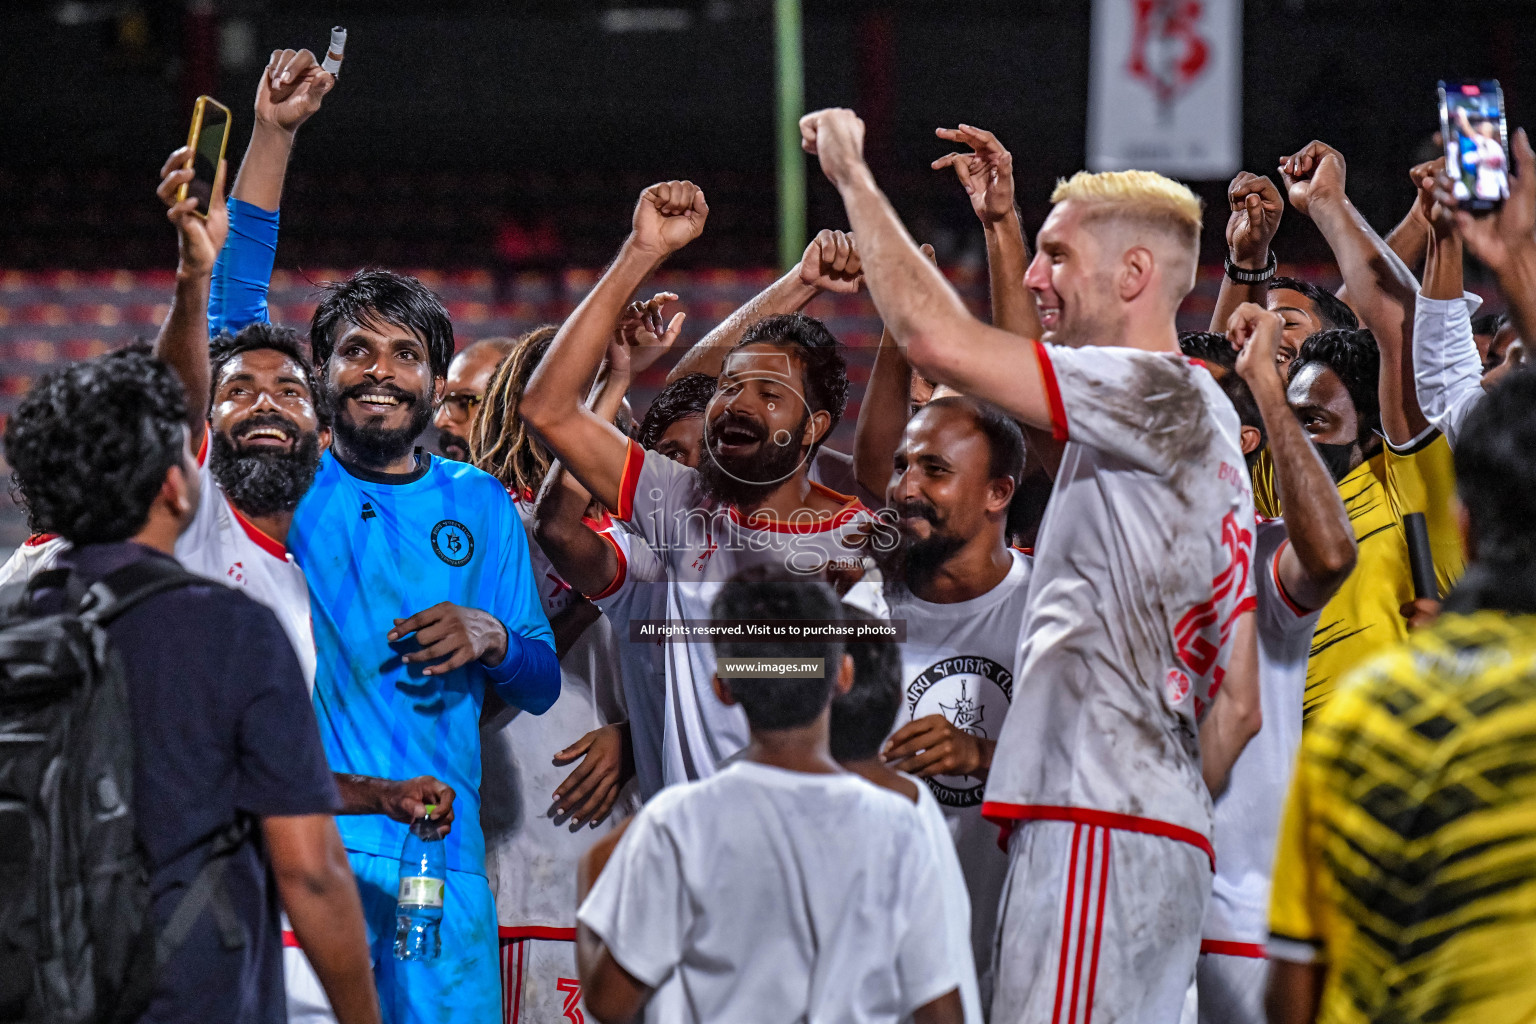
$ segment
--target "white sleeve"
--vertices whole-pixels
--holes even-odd
[[[697,472],[630,440],[621,477],[617,518],[633,527],[664,561],[668,552],[679,546],[687,532],[688,514],[698,506],[702,494]]]
[[[944,912],[945,886],[929,845],[923,841],[906,844],[904,867],[910,872],[903,889],[907,897],[906,930],[899,940],[896,965],[905,1004],[904,1017],[910,1017],[915,1010],[959,987],[960,980],[956,968],[956,954],[950,947],[951,942]],[[914,820],[910,834],[921,836],[922,823]]]
[[[1057,439],[1081,443],[1119,457],[1149,472],[1168,473],[1195,449],[1205,449],[1207,436],[1218,427],[1194,373],[1206,371],[1178,356],[1116,347],[1070,348],[1036,343],[1036,351],[1050,406],[1053,434]]]
[[[637,815],[578,911],[578,920],[600,937],[616,962],[630,974],[650,988],[657,988],[681,961],[684,941],[692,924],[691,902],[684,887],[680,852],[672,835],[659,820],[654,801]]]
[[[37,574],[54,567],[60,554],[70,548],[69,542],[61,537],[54,536],[47,539],[33,537],[16,549],[0,569],[0,587],[13,583],[26,584]]]
[[[1412,345],[1415,385],[1420,407],[1431,424],[1442,431],[1453,449],[1461,425],[1484,394],[1481,384],[1482,368],[1471,326],[1467,302],[1461,298],[1444,300],[1430,299],[1419,293],[1416,300]]]

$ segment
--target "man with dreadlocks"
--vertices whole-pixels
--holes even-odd
[[[482,721],[483,826],[487,845],[487,871],[497,902],[505,1008],[515,1007],[530,1020],[560,1020],[581,1008],[575,958],[576,868],[581,856],[633,810],[634,747],[627,719],[619,643],[614,626],[587,596],[601,596],[602,586],[589,589],[567,583],[533,536],[535,498],[553,469],[551,455],[529,432],[518,415],[519,402],[536,367],[548,350],[557,328],[547,325],[520,337],[488,381],[468,445],[474,464],[497,478],[512,495],[525,530],[543,609],[555,634],[561,670],[561,698],[549,712],[535,718],[508,707]],[[612,422],[630,382],[629,347],[620,340],[592,398],[596,412]],[[599,509],[578,528],[625,561],[632,538]],[[653,360],[665,349],[647,334],[642,358]],[[634,307],[640,320],[670,295]],[[632,335],[640,329],[635,321],[628,322]]]

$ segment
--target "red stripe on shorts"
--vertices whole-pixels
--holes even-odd
[[[1053,1024],[1058,1024],[1064,989],[1068,957],[1070,950],[1070,935],[1073,903],[1076,879],[1077,857],[1081,832],[1081,824],[1074,828],[1069,868],[1063,925],[1062,945],[1059,962],[1056,996],[1052,1020]]]

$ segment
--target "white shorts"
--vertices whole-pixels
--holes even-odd
[[[1090,1024],[1095,1020],[1129,1024],[1177,1024],[1186,1013],[1186,1000],[1193,986],[1206,903],[1211,889],[1212,867],[1208,852],[1187,843],[1151,834],[1067,821],[1024,821],[1009,841],[1010,868],[1000,907],[998,935],[994,950],[995,989],[990,1024]]]
[[[1197,975],[1199,1019],[1202,1024],[1265,1024],[1264,996],[1267,979],[1267,960],[1261,955],[1252,954],[1262,950],[1262,946],[1251,946],[1240,955],[1211,951],[1209,942],[1203,948],[1198,962]],[[1243,949],[1243,944],[1232,943],[1230,948]]]
[[[299,948],[292,932],[284,930],[283,962],[288,1024],[336,1024],[336,1018],[320,981],[303,950]]]
[[[577,972],[575,930],[550,928],[502,928],[500,942],[503,1024],[580,1024],[592,1020],[582,1002],[579,976]]]

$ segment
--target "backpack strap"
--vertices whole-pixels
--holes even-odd
[[[193,926],[205,910],[211,910],[219,930],[221,943],[226,950],[236,950],[244,947],[246,940],[245,932],[230,902],[224,876],[229,863],[252,832],[251,816],[240,814],[234,823],[219,832],[212,840],[207,858],[157,938],[157,962],[162,967],[185,941]]]
[[[110,573],[89,587],[78,606],[78,614],[103,627],[147,598],[171,590],[195,584],[206,584],[210,581],[185,569],[175,561],[159,558],[146,558]]]

